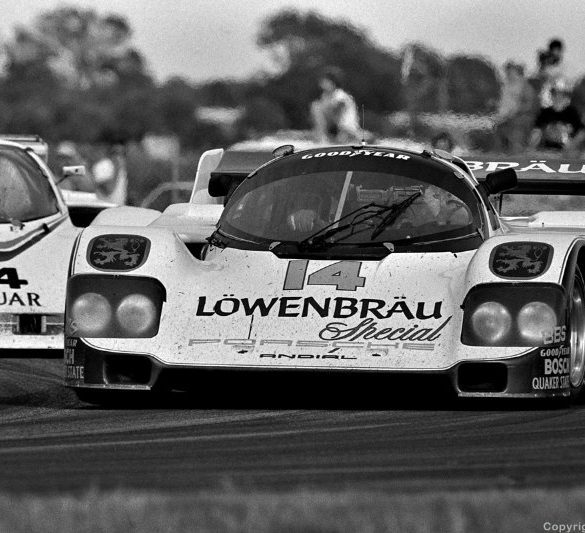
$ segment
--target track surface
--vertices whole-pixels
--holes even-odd
[[[410,490],[455,488],[526,487],[582,484],[585,480],[585,406],[541,411],[530,405],[461,404],[446,400],[389,400],[383,409],[376,409],[377,401],[346,391],[344,400],[333,400],[326,394],[314,397],[309,408],[294,398],[280,405],[260,394],[251,402],[241,395],[227,401],[223,390],[205,405],[182,397],[160,407],[108,410],[85,405],[61,385],[62,363],[57,360],[29,360],[1,359],[0,368],[0,491],[48,492],[119,488],[178,490],[222,489],[226,487],[285,490],[297,488]]]

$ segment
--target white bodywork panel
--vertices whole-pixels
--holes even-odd
[[[18,288],[12,288],[7,284],[0,285],[0,349],[63,349],[63,318],[65,303],[65,293],[70,256],[74,241],[80,230],[74,227],[66,216],[61,216],[54,221],[33,223],[27,223],[22,230],[10,229],[9,225],[0,225],[0,248],[18,239],[18,247],[0,263],[0,267],[14,269],[23,284]],[[55,326],[57,333],[50,335],[15,334],[20,315],[42,314],[49,331]],[[47,234],[44,224],[51,230]]]
[[[518,236],[493,237],[483,250],[458,253],[394,253],[379,261],[337,261],[307,260],[303,289],[285,289],[285,278],[296,260],[279,258],[269,252],[213,248],[204,262],[193,258],[176,234],[152,226],[140,233],[151,240],[150,258],[131,275],[157,277],[166,288],[167,299],[163,306],[159,332],[156,337],[144,339],[86,339],[91,346],[110,351],[148,354],[161,362],[172,365],[213,366],[365,369],[437,370],[450,368],[461,360],[495,358],[494,350],[460,344],[462,313],[460,306],[468,289],[479,283],[502,280],[486,269],[493,246],[506,241],[518,241]],[[364,281],[363,286],[347,291],[331,285],[306,283],[310,276],[328,266],[348,263],[359,264],[359,275]],[[576,237],[553,235],[563,253],[555,253],[550,268],[540,280],[558,283],[566,255]],[[100,233],[122,233],[119,228],[105,228],[100,232],[85,230],[77,253],[75,274],[96,272],[86,261],[85,254],[89,240]],[[515,357],[528,350],[520,346],[497,349],[497,358]],[[543,234],[537,233],[534,240],[542,240]]]

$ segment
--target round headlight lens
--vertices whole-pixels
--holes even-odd
[[[471,316],[471,322],[474,333],[483,341],[489,344],[496,344],[502,340],[510,331],[512,323],[512,318],[510,313],[505,306],[497,302],[490,301],[483,303],[474,310]]]
[[[552,331],[557,324],[557,315],[550,305],[543,302],[529,302],[521,308],[518,315],[518,329],[522,339],[535,345],[541,345],[543,342],[543,334],[548,331]]]
[[[154,325],[157,314],[157,309],[153,301],[145,295],[136,293],[124,297],[118,306],[116,312],[116,317],[121,328],[133,336],[141,336],[151,329]]]
[[[92,292],[88,292],[80,295],[74,302],[71,309],[72,328],[76,329],[71,333],[83,337],[88,337],[97,336],[104,333],[106,329],[109,325],[112,317],[112,310],[109,302],[103,295]]]

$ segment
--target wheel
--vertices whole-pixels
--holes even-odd
[[[577,268],[571,296],[570,307],[570,373],[571,395],[576,400],[583,397],[584,388],[585,362],[585,285],[581,271]]]

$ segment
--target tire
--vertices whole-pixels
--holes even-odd
[[[572,290],[570,296],[570,313],[569,317],[570,325],[570,373],[571,395],[573,401],[583,400],[585,389],[585,284],[581,272],[578,267],[575,273],[575,277]]]

